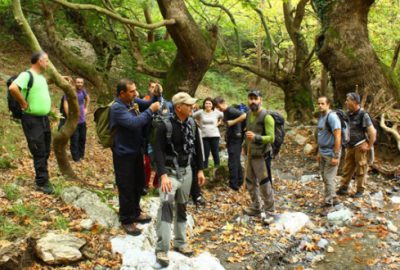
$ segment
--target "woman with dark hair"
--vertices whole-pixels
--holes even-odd
[[[208,159],[211,151],[213,158],[214,162],[214,166],[220,166],[219,151],[219,147],[220,133],[218,127],[219,122],[223,117],[223,113],[218,110],[214,110],[214,105],[213,101],[211,97],[206,97],[203,102],[203,109],[197,111],[193,114],[193,118],[196,119],[201,129],[202,136],[204,147],[204,157],[205,159],[204,164],[204,168],[208,168]]]

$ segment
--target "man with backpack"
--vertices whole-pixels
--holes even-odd
[[[28,145],[30,151],[32,155],[35,171],[35,180],[37,189],[46,194],[53,194],[54,190],[49,181],[48,164],[48,159],[50,155],[51,147],[51,130],[48,115],[51,109],[51,100],[46,79],[43,75],[48,66],[48,54],[42,51],[33,53],[31,60],[32,65],[29,71],[23,72],[13,81],[9,87],[9,92],[19,105],[22,112],[20,116],[23,129]]]
[[[110,129],[113,134],[113,139],[112,148],[114,169],[119,195],[119,217],[123,228],[129,235],[139,235],[142,231],[136,227],[136,223],[147,223],[151,221],[150,217],[142,212],[140,208],[140,201],[145,181],[143,156],[144,152],[144,139],[146,127],[151,123],[153,114],[160,109],[160,103],[155,100],[148,102],[136,98],[137,96],[136,86],[134,82],[128,79],[121,79],[117,85],[117,96],[110,109]]]
[[[227,126],[227,130],[225,135],[228,152],[228,163],[230,179],[229,185],[232,190],[238,191],[243,183],[243,173],[241,163],[241,156],[243,137],[243,123],[246,119],[246,114],[237,109],[232,106],[228,106],[227,102],[225,101],[223,97],[219,96],[214,99],[214,104],[220,111],[224,113],[224,121]]]
[[[246,125],[247,129],[245,134],[246,138],[244,146],[247,157],[246,172],[246,186],[251,198],[251,206],[243,209],[243,211],[246,215],[253,216],[257,216],[261,214],[262,222],[267,225],[273,221],[272,212],[274,212],[274,194],[271,181],[268,176],[265,159],[266,152],[272,151],[272,144],[275,140],[274,125],[274,119],[266,110],[261,107],[261,92],[255,89],[249,92],[248,99],[250,111],[248,112]]]
[[[174,108],[174,114],[160,122],[155,131],[154,150],[157,172],[160,177],[160,194],[161,204],[158,212],[157,223],[157,233],[156,256],[157,261],[161,266],[166,267],[169,263],[168,252],[170,247],[171,229],[172,222],[174,219],[174,233],[175,237],[174,246],[174,250],[186,256],[190,256],[194,253],[186,241],[186,205],[188,201],[192,180],[191,161],[194,157],[197,170],[196,172],[199,185],[203,185],[205,181],[203,170],[204,162],[201,138],[199,131],[194,120],[190,117],[192,113],[192,108],[197,99],[193,98],[188,94],[184,92],[180,92],[173,96],[172,101]],[[176,218],[173,217],[175,211]]]
[[[78,162],[84,158],[86,139],[86,129],[87,131],[86,122],[86,116],[88,109],[90,98],[86,91],[84,87],[84,78],[76,78],[75,83],[79,107],[79,113],[80,111],[77,127],[70,139],[70,149],[73,161]],[[67,96],[63,96],[61,102],[61,109],[60,107],[61,114],[65,117],[60,122],[60,127],[62,122],[64,124],[68,115],[68,103],[66,97]]]
[[[342,176],[341,185],[337,192],[338,195],[347,195],[349,184],[354,174],[357,187],[356,193],[353,195],[356,199],[362,197],[365,188],[365,184],[368,172],[368,152],[372,149],[376,139],[376,130],[368,113],[363,110],[360,106],[360,102],[361,100],[359,94],[351,92],[347,94],[345,103],[348,110],[350,133],[350,139],[347,147],[346,148],[346,152]]]
[[[336,190],[335,177],[339,166],[341,146],[341,123],[339,118],[336,113],[330,110],[330,101],[326,96],[318,97],[318,107],[320,114],[318,125],[317,139],[319,148],[317,158],[320,165],[321,175],[325,185],[325,198],[324,207],[329,207],[338,204],[338,201],[336,197]]]

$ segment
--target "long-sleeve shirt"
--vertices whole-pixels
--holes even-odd
[[[134,154],[139,153],[144,146],[144,138],[145,140],[147,126],[152,122],[152,111],[148,108],[154,100],[147,101],[140,99],[135,99],[134,103],[138,104],[138,108],[142,113],[138,114],[134,109],[134,104],[125,104],[118,98],[116,98],[114,103],[111,108],[110,113],[110,128],[113,132],[115,129],[114,140],[112,150],[115,154],[120,155]]]
[[[268,114],[267,114],[265,118],[264,119],[264,130],[265,135],[259,134],[255,134],[257,135],[261,135],[261,138],[262,144],[269,144],[274,142],[275,140],[275,135],[274,130],[275,126],[275,122],[272,116]],[[251,123],[256,120],[257,116],[255,113],[251,112],[249,114],[249,122]]]
[[[168,143],[166,135],[167,131],[166,125],[162,124],[156,129],[155,133],[154,154],[155,158],[157,174],[160,176],[168,172],[166,168],[167,167],[175,168],[174,164],[169,164],[169,161],[167,161],[166,156],[174,156],[171,146]],[[188,165],[190,165],[188,160],[189,156],[184,151],[185,140],[182,129],[182,123],[178,120],[173,117],[169,117],[172,125],[172,133],[171,140],[175,150],[177,154],[177,158],[179,167],[185,167]],[[200,135],[198,128],[195,129],[194,149],[194,153],[192,157],[193,158],[198,170],[202,170],[204,166],[203,159],[202,143]]]

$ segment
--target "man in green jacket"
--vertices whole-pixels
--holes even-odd
[[[252,202],[251,206],[244,209],[244,213],[251,216],[261,215],[262,220],[264,224],[270,224],[273,220],[272,213],[274,210],[274,195],[271,182],[268,176],[264,158],[267,152],[272,150],[271,144],[274,142],[274,119],[266,110],[261,107],[261,93],[257,90],[251,90],[248,95],[248,102],[250,110],[247,116],[247,128],[245,146],[245,152],[247,156],[246,177],[246,187],[249,192]]]

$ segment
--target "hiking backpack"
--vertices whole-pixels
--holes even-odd
[[[267,114],[272,116],[273,118],[275,123],[274,128],[274,133],[275,139],[273,143],[271,144],[272,148],[272,157],[276,157],[277,156],[284,141],[285,133],[285,122],[284,118],[279,112],[267,110]]]
[[[7,100],[9,111],[11,111],[12,117],[15,119],[21,119],[22,117],[22,110],[20,105],[11,94],[9,88],[12,83],[18,76],[13,76],[8,79],[6,83],[7,85]],[[29,74],[29,80],[27,86],[26,94],[25,96],[25,100],[27,100],[31,87],[32,89],[33,83],[33,77],[32,73],[28,70],[29,71],[25,71]]]
[[[98,138],[99,143],[105,148],[109,148],[112,147],[113,143],[113,139],[115,132],[115,130],[111,131],[110,128],[110,112],[111,106],[116,102],[114,101],[113,101],[107,105],[97,108],[95,112],[94,113],[94,119],[96,126],[96,131]]]
[[[338,110],[331,110],[328,114],[325,121],[326,128],[330,133],[334,133],[333,132],[329,124],[328,119],[331,112],[335,112],[339,119],[341,124],[341,143],[343,147],[346,147],[350,140],[350,133],[349,122],[349,118],[346,113],[342,110],[340,109],[336,109]]]

